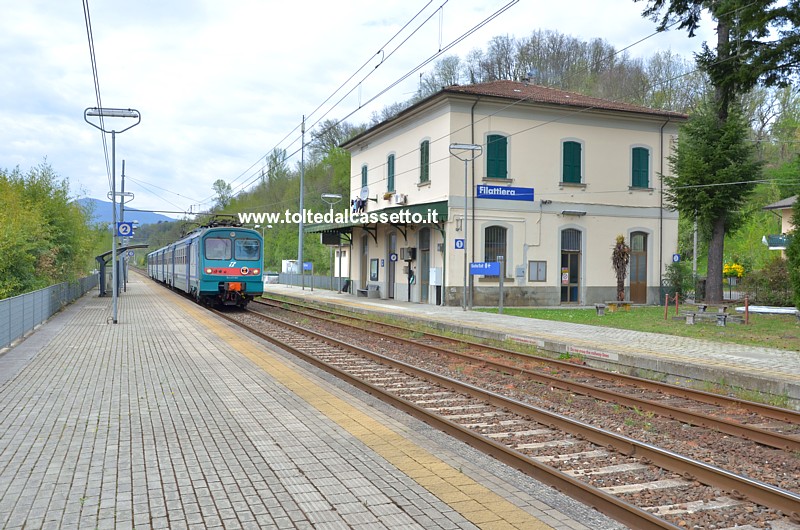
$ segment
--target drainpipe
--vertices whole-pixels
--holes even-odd
[[[475,262],[475,242],[477,241],[475,225],[475,206],[474,201],[475,179],[475,158],[471,160],[472,168],[470,198],[472,215],[471,224],[472,241],[470,262]],[[481,96],[478,96],[472,106],[470,112],[470,121],[471,143],[475,145],[475,108],[480,100]],[[472,309],[473,287],[472,275],[470,273],[469,278],[469,293],[467,307]],[[465,196],[465,206],[468,198]],[[465,218],[464,223],[469,222]]]
[[[659,171],[661,176],[660,181],[660,199],[659,222],[659,241],[660,245],[659,252],[659,300],[661,295],[661,288],[663,284],[663,228],[664,218],[663,214],[664,208],[663,180],[664,170],[664,128],[670,121],[668,118],[662,125],[660,129],[660,167]]]

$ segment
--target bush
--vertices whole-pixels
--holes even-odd
[[[673,262],[666,267],[664,278],[664,284],[665,292],[672,297],[677,294],[681,302],[686,298],[686,294],[694,290],[692,275],[688,262]]]
[[[794,292],[790,280],[788,264],[786,260],[779,256],[771,260],[760,270],[752,271],[743,278],[740,284],[740,289],[746,293],[750,303],[761,305],[788,307],[794,306]]]

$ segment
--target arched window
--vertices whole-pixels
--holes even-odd
[[[500,226],[490,226],[485,228],[484,237],[484,261],[489,262],[494,262],[498,261],[498,256],[503,256],[507,262],[508,256],[506,252],[507,246],[507,228]]]
[[[361,186],[363,187],[367,186],[368,176],[368,169],[366,164],[362,166],[361,171]]]

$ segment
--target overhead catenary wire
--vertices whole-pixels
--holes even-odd
[[[309,117],[313,116],[365,68],[369,65],[376,56],[382,55],[381,62],[373,68],[361,82],[373,74],[375,70],[384,63],[387,58],[384,51],[386,47],[400,35],[413,21],[417,19],[432,2],[432,0],[428,0],[422,8],[413,16],[396,32],[385,42],[375,54],[371,56],[322,102],[310,113],[305,116]],[[277,143],[273,149],[263,155],[246,170],[229,183],[232,184],[240,179],[255,167],[273,151],[286,141],[291,135],[298,131],[301,125],[299,124],[288,133]],[[309,128],[313,128],[317,123],[327,115],[327,113],[315,121]],[[201,204],[206,202],[213,197],[213,195],[204,199]],[[442,6],[448,2],[450,0],[445,0]],[[293,141],[289,146],[294,145]],[[406,41],[404,40],[398,47]],[[347,95],[353,92],[351,90]]]
[[[493,20],[514,5],[520,0],[512,0],[452,41],[446,46],[440,49],[415,67],[407,72],[388,86],[383,89],[367,101],[361,104],[341,119],[337,120],[337,124],[345,120],[360,110],[366,105],[377,99],[450,49],[458,44]],[[237,186],[237,191],[232,196],[236,196],[257,180],[261,175],[253,175],[251,179]],[[302,146],[286,157],[290,158],[300,152]],[[396,47],[392,54],[409,39],[407,38]],[[431,19],[433,14],[426,19],[426,22]],[[213,196],[206,199],[204,203],[213,197]],[[344,98],[335,104],[338,105]]]
[[[564,112],[552,119],[506,135],[510,137],[560,121],[578,114],[595,110],[597,106],[590,106]],[[529,100],[531,96],[523,96],[487,115],[478,120],[477,123],[487,120],[513,107]],[[662,32],[656,31],[619,50],[616,50],[601,61],[608,61],[620,53],[633,47]],[[653,84],[653,86],[663,85],[685,76],[693,74],[700,70],[699,67]],[[456,129],[443,136],[430,140],[430,144],[447,139],[453,134],[466,129],[469,125]],[[721,64],[727,61],[733,60],[741,56],[739,53],[713,63],[714,64]],[[405,153],[395,156],[395,161],[418,152],[414,149]],[[420,170],[418,166],[395,174],[395,178],[401,175]],[[430,161],[431,165],[449,159],[449,156]],[[373,170],[383,168],[386,164],[380,164],[368,169]],[[733,10],[743,9],[757,2],[752,2],[747,5]],[[590,193],[618,193],[616,192],[586,192]],[[351,188],[351,193],[359,188]],[[359,175],[353,174],[351,180]],[[679,23],[675,22],[669,28]],[[379,182],[385,180],[379,178]],[[612,100],[605,101],[616,102]]]
[[[99,76],[96,58],[89,6],[88,0],[83,0],[84,19],[89,48],[94,89],[96,102],[98,108],[102,108],[102,103],[99,80]],[[112,193],[112,177],[111,164],[109,158],[106,134],[101,131],[104,129],[104,119],[101,112],[99,117],[104,156],[108,180],[109,189]]]

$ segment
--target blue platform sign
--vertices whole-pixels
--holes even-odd
[[[313,270],[313,266],[312,262],[304,262],[303,265],[303,270],[305,271],[309,271]]]
[[[465,239],[461,238],[456,238],[458,239],[454,239],[454,244],[455,250],[461,250],[465,248]]]
[[[534,202],[534,188],[513,187],[493,185],[478,185],[476,198],[495,199],[523,201]]]
[[[470,275],[500,276],[500,262],[470,262]]]
[[[117,222],[117,235],[121,237],[131,236],[133,232],[133,223],[129,222]]]

